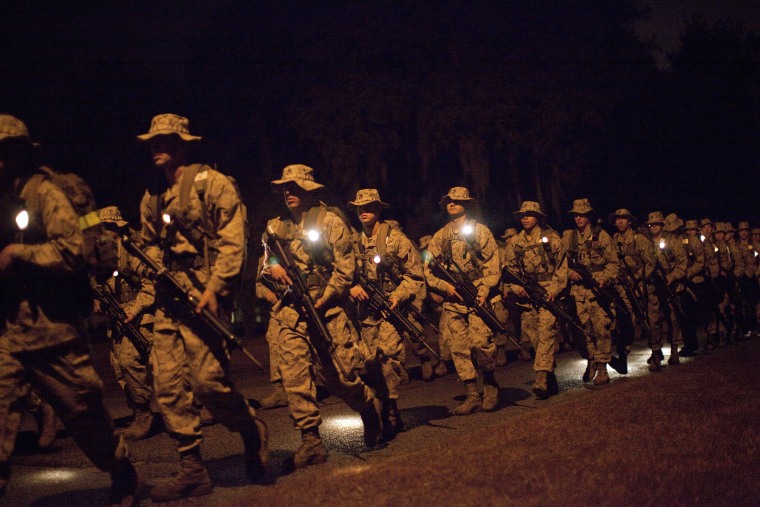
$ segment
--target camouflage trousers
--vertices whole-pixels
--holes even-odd
[[[556,340],[559,329],[556,317],[550,312],[544,308],[535,309],[531,307],[523,312],[521,316],[521,342],[525,343],[527,341],[532,345],[535,351],[535,358],[533,367],[534,371],[554,372],[555,360]]]
[[[345,311],[339,307],[329,308],[324,317],[324,322],[333,339],[333,354],[329,354],[328,348],[315,343],[313,348],[306,323],[292,306],[284,306],[272,313],[272,317],[277,323],[277,347],[279,358],[280,372],[288,400],[289,411],[297,429],[302,430],[318,427],[322,421],[317,403],[316,378],[323,381],[332,394],[344,400],[353,410],[360,412],[367,408],[373,401],[375,397],[374,391],[362,381],[358,374],[361,364],[361,358],[357,343],[358,336]]]
[[[662,349],[663,339],[663,334],[667,334],[669,340],[672,345],[679,345],[683,343],[682,336],[675,309],[671,303],[667,302],[663,305],[656,293],[654,287],[650,285],[647,292],[648,297],[647,304],[647,317],[651,328],[650,347],[654,351],[658,351]]]
[[[202,438],[198,409],[194,405],[194,394],[214,418],[232,431],[239,432],[250,427],[256,412],[228,378],[229,352],[223,340],[216,336],[200,337],[209,332],[193,319],[185,318],[189,325],[178,319],[176,315],[159,306],[155,316],[151,365],[153,373],[155,398],[168,431],[177,442],[177,451],[182,452],[200,445]]]
[[[593,359],[597,363],[609,363],[611,358],[612,340],[611,331],[614,325],[611,316],[603,309],[590,289],[580,285],[572,285],[571,294],[575,300],[577,316],[582,327],[590,331],[585,339],[589,359]]]
[[[451,331],[448,326],[448,320],[446,319],[445,312],[440,312],[438,323],[439,333],[438,340],[439,354],[440,360],[445,361],[451,360],[452,358],[450,343]]]
[[[496,346],[492,341],[492,331],[478,316],[468,310],[464,305],[446,302],[443,306],[443,317],[445,324],[441,327],[446,327],[449,332],[451,354],[460,381],[477,380],[478,374],[472,358],[474,352],[477,359],[477,366],[483,371],[493,371],[495,367]]]
[[[706,332],[709,334],[716,334],[725,335],[727,332],[727,328],[726,324],[730,319],[730,299],[728,293],[725,291],[720,291],[721,298],[717,305],[717,308],[713,309],[708,324]]]
[[[270,383],[278,383],[282,382],[279,365],[279,352],[277,348],[277,341],[279,325],[278,321],[270,313],[270,318],[265,337],[268,345],[269,353],[269,365]]]
[[[405,352],[402,339],[395,327],[385,320],[362,322],[361,339],[358,345],[361,352],[365,359],[365,366],[368,376],[368,382],[375,391],[378,397],[382,399],[398,399],[401,382],[401,372],[405,359]]]
[[[88,347],[83,340],[75,340],[51,347],[25,352],[10,354],[2,336],[0,336],[0,464],[8,463],[14,448],[23,412],[26,408],[31,388],[37,390],[54,409],[74,440],[84,453],[101,471],[113,471],[118,462],[128,459],[128,450],[123,438],[115,433],[112,420],[102,401],[103,385],[93,366]]]
[[[130,340],[114,333],[110,341],[110,362],[116,378],[117,382],[124,392],[126,396],[128,406],[133,410],[137,407],[145,407],[149,405],[153,396],[152,381],[149,365],[149,359],[143,359]],[[141,326],[140,330],[145,337],[151,340],[151,333],[149,329]]]

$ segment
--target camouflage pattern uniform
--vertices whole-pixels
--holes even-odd
[[[504,266],[524,278],[528,278],[544,287],[547,293],[556,297],[567,286],[567,258],[559,236],[552,228],[537,226],[528,234],[524,229],[508,240],[505,249]],[[521,328],[522,340],[528,339],[536,352],[533,369],[537,374],[537,384],[548,394],[557,394],[550,387],[557,385],[554,377],[555,361],[555,347],[558,330],[557,318],[548,309],[518,302],[521,312]],[[521,210],[515,213],[516,217],[530,211],[543,215],[538,204],[527,201],[522,203]],[[507,284],[507,289],[513,291],[513,284]]]
[[[758,285],[756,279],[756,269],[755,267],[758,254],[751,239],[749,226],[748,222],[744,221],[738,223],[738,230],[739,236],[736,240],[737,249],[743,258],[744,271],[739,277],[739,282],[741,289],[741,314],[744,332],[740,338],[747,334],[752,334],[756,331],[757,323],[754,310],[758,301]]]
[[[21,418],[21,407],[33,386],[50,403],[82,451],[100,469],[111,473],[113,483],[109,504],[133,498],[138,482],[136,472],[129,461],[127,447],[122,438],[115,433],[112,420],[102,401],[103,385],[93,365],[87,344],[79,326],[80,318],[90,310],[92,301],[88,280],[84,272],[83,238],[78,226],[78,216],[63,191],[44,178],[38,185],[22,180],[19,195],[11,186],[0,189],[4,223],[10,223],[20,208],[13,205],[25,202],[29,208],[29,223],[25,230],[0,230],[2,253],[11,263],[0,270],[0,309],[4,318],[0,336],[0,496],[4,492],[10,471],[9,464]],[[25,124],[12,116],[0,115],[0,142],[23,140],[31,152],[32,146]],[[24,171],[8,163],[4,168],[4,178],[11,170]]]
[[[278,320],[272,317],[273,312],[270,308],[270,316],[265,336],[268,345],[269,353],[269,366],[270,382],[273,388],[272,392],[264,398],[260,399],[261,406],[266,409],[287,406],[287,396],[284,389],[279,367],[279,354],[277,340],[279,333]],[[273,296],[279,300],[280,294],[284,293],[285,287],[281,286],[270,280],[266,280],[262,273],[265,266],[266,257],[264,256],[259,260],[256,285],[255,290],[257,298],[261,300],[267,300]]]
[[[450,333],[444,322],[442,309],[443,297],[442,295],[433,290],[426,290],[426,298],[423,300],[422,311],[428,313],[430,321],[435,323],[438,329],[438,350],[439,360],[434,370],[435,375],[439,377],[445,376],[449,374],[447,362],[451,361],[450,338]],[[425,268],[430,260],[430,255],[428,251],[429,244],[432,239],[432,235],[425,235],[419,239],[419,247],[420,255],[423,265],[423,273]]]
[[[567,252],[568,257],[574,258],[578,264],[586,268],[596,282],[603,285],[612,283],[619,275],[619,263],[616,250],[608,233],[602,229],[590,224],[582,235],[578,229],[567,230],[563,234],[562,243]],[[602,307],[593,291],[582,282],[571,281],[571,295],[575,301],[577,315],[582,326],[592,329],[594,340],[586,336],[586,344],[589,360],[589,381],[601,367],[606,371],[606,365],[610,362],[612,345],[611,331],[614,324],[610,311]],[[586,199],[580,199],[575,201],[571,214],[587,214],[593,211]]]
[[[687,314],[681,325],[685,345],[680,354],[688,357],[693,355],[699,347],[697,330],[700,325],[706,324],[709,311],[708,305],[706,304],[707,294],[705,273],[706,269],[704,250],[704,245],[697,234],[698,228],[696,220],[687,220],[685,226],[685,232],[681,240],[687,255],[687,270],[684,282],[684,294],[682,298],[682,303]]]

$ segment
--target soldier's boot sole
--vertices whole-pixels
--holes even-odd
[[[483,409],[482,403],[479,397],[477,399],[475,398],[468,397],[464,402],[453,409],[452,412],[455,415],[459,416],[468,415],[479,412]]]

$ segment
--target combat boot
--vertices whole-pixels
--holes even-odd
[[[711,351],[715,349],[715,344],[717,343],[718,337],[717,339],[717,334],[708,334],[704,349],[706,351]]]
[[[35,413],[35,417],[37,424],[39,433],[38,440],[38,446],[43,449],[47,449],[54,443],[57,433],[57,418],[53,409],[49,404],[43,401],[38,409]]]
[[[153,415],[148,406],[142,406],[135,409],[135,416],[131,424],[121,432],[123,437],[128,440],[139,440],[147,438],[151,429],[153,421]]]
[[[10,478],[10,466],[8,462],[2,462],[0,465],[0,498],[2,498],[5,493],[7,486],[7,484]]]
[[[680,364],[680,360],[678,348],[676,345],[672,345],[671,350],[671,355],[667,361],[669,365],[674,366]]]
[[[190,450],[182,452],[180,456],[180,470],[171,480],[156,485],[150,492],[150,498],[155,502],[162,502],[176,500],[189,497],[208,495],[213,491],[213,484],[202,461],[199,447],[197,446]]]
[[[302,430],[302,444],[293,456],[293,468],[298,469],[327,462],[327,451],[324,446],[317,427]]]
[[[548,373],[545,371],[537,371],[535,381],[532,387],[532,392],[536,395],[538,399],[544,400],[548,398],[549,395],[548,390]]]
[[[532,357],[529,348],[527,344],[523,344],[523,345],[520,349],[520,360],[524,362],[528,362],[532,360]]]
[[[408,384],[410,381],[409,375],[407,369],[402,366],[399,377],[400,377],[400,383],[401,385]]]
[[[446,360],[440,360],[436,366],[434,370],[436,376],[441,377],[445,376],[449,374],[448,368]]]
[[[657,354],[656,355],[654,350],[653,353],[647,361],[649,365],[648,368],[650,372],[659,372],[661,369],[661,360]]]
[[[263,476],[265,472],[265,466],[269,460],[268,433],[267,425],[258,417],[252,416],[251,425],[241,432],[242,441],[243,439],[246,472],[250,480],[256,480]]]
[[[494,375],[493,371],[489,372],[484,372],[484,383],[482,405],[483,411],[490,412],[496,410],[498,405],[499,387]]]
[[[505,346],[498,346],[497,349],[496,359],[495,361],[497,366],[502,367],[500,366],[505,366],[507,363],[507,358],[506,353]]]
[[[451,412],[455,415],[468,415],[482,410],[482,403],[481,398],[477,390],[477,385],[475,380],[465,381],[467,393],[466,397],[463,403],[454,408]]]
[[[374,397],[367,407],[360,413],[364,428],[364,442],[367,446],[372,447],[378,444],[383,434],[382,413],[382,404],[378,398]]]
[[[397,400],[393,399],[383,400],[383,430],[382,437],[383,441],[388,441],[393,439],[403,428],[403,424],[397,404]]]
[[[434,367],[430,358],[425,357],[421,359],[421,365],[420,363],[421,371],[421,375],[423,380],[428,381],[434,379]]]
[[[271,409],[288,406],[287,395],[282,382],[274,382],[272,385],[272,391],[265,397],[260,400],[260,405],[262,409]]]
[[[597,366],[594,360],[588,359],[587,367],[582,376],[583,383],[592,381],[594,378],[597,370]]]
[[[607,384],[611,381],[608,375],[607,367],[606,363],[598,363],[596,374],[593,381],[594,385],[602,385]]]
[[[554,371],[548,372],[547,377],[547,394],[550,396],[559,395],[559,388],[558,381],[556,375]]]
[[[141,480],[134,467],[126,457],[118,460],[110,472],[112,482],[107,505],[111,507],[131,507],[137,504],[137,497],[142,485]]]

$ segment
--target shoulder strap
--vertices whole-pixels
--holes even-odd
[[[381,222],[378,230],[377,239],[377,249],[378,255],[383,259],[387,250],[387,241],[390,231],[390,225],[385,222]]]
[[[34,174],[29,179],[22,192],[21,196],[24,200],[28,212],[33,213],[41,212],[41,208],[39,196],[39,187],[43,180],[44,180],[48,177],[43,174]]]

